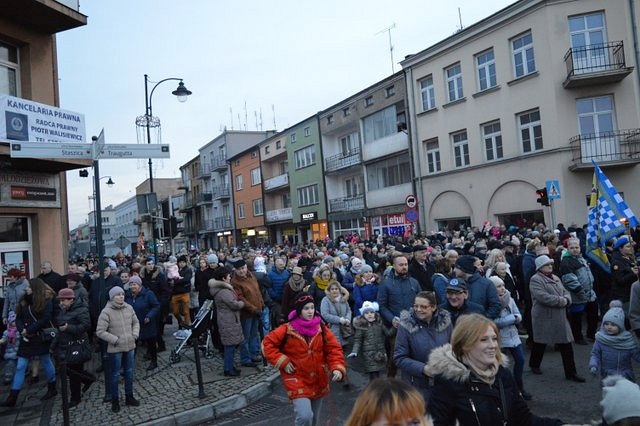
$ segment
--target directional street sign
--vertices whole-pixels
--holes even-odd
[[[159,158],[170,158],[169,144],[104,144],[98,151],[96,154],[96,159],[130,159]]]
[[[11,143],[11,157],[16,158],[56,158],[77,160],[78,159],[93,159],[93,147],[89,144],[69,144],[53,143],[31,142],[21,142],[19,143]]]

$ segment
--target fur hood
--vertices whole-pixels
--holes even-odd
[[[151,280],[155,280],[161,272],[161,269],[156,265],[151,273]],[[149,273],[147,269],[143,266],[140,272],[140,276],[143,280]]]
[[[208,282],[209,291],[212,296],[215,296],[219,291],[223,289],[227,289],[233,291],[234,291],[232,285],[223,281],[216,280],[211,278]]]
[[[468,382],[471,371],[466,365],[459,361],[453,353],[450,343],[432,350],[425,371],[429,377],[441,376],[446,379],[460,383]],[[506,368],[508,367],[507,357],[503,355],[501,365]]]
[[[365,316],[357,316],[353,321],[353,325],[355,329],[360,329],[365,330],[369,327],[369,322],[363,317]],[[376,311],[376,319],[371,323],[374,324],[382,324],[382,320],[379,314]]]
[[[417,320],[413,314],[414,312],[413,308],[408,310],[402,311],[400,315],[400,326],[406,329],[411,334],[412,334],[419,330],[420,326]],[[445,330],[451,323],[450,313],[444,309],[437,309],[435,315],[433,315],[429,324],[435,326],[436,331],[440,332]]]
[[[348,302],[349,298],[349,291],[341,285],[338,283],[340,290],[341,296],[342,296],[340,300],[342,302]],[[326,296],[330,298],[328,299],[331,300],[330,296],[329,287],[328,285],[324,291]]]

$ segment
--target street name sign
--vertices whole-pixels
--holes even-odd
[[[96,159],[133,159],[156,158],[170,158],[170,150],[168,144],[104,144],[96,153]]]
[[[93,147],[89,144],[44,143],[39,142],[23,142],[19,143],[11,143],[11,157],[16,158],[56,158],[76,160],[81,159],[93,159]]]

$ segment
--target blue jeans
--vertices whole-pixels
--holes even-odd
[[[240,347],[240,354],[241,364],[246,364],[252,362],[252,358],[258,354],[259,347],[258,330],[259,321],[257,315],[243,320],[241,320],[241,324],[244,337],[244,340]]]
[[[133,396],[133,377],[135,365],[134,350],[128,352],[108,353],[111,369],[111,394],[112,400],[119,400],[119,393],[118,384],[120,375],[121,365],[124,369],[125,389],[125,395]]]
[[[525,361],[522,344],[517,346],[518,347],[506,348],[513,357],[514,361],[513,375],[517,385],[521,390],[523,387],[523,377],[524,361]]]
[[[226,372],[232,372],[234,369],[234,359],[236,348],[236,346],[226,346],[225,344],[224,349],[224,365],[223,370]]]
[[[269,333],[270,329],[270,312],[269,308],[265,306],[262,312],[261,316],[263,335],[263,337],[267,335]]]
[[[13,382],[11,388],[11,390],[19,391],[22,388],[24,381],[26,369],[29,362],[29,358],[18,357],[17,365],[15,374],[13,378]],[[39,355],[40,362],[44,369],[47,379],[47,383],[55,383],[56,379],[55,372],[55,368],[49,354],[44,355]]]

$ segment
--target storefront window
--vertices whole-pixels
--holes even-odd
[[[28,241],[28,221],[26,217],[12,217],[0,216],[0,243],[17,242],[24,242]]]

